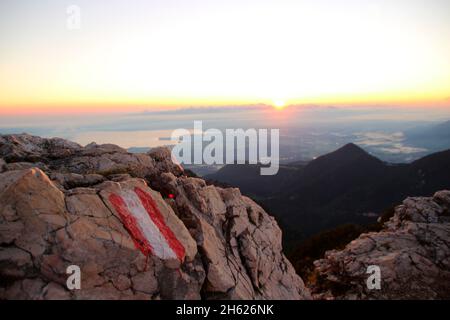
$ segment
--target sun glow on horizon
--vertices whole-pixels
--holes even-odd
[[[273,105],[276,109],[280,110],[283,109],[286,105],[285,101],[281,100],[274,100]]]

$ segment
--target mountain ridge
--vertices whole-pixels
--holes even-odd
[[[171,161],[170,149],[156,148],[145,154],[132,154],[115,145],[93,143],[83,147],[62,139],[48,139],[27,135],[0,136],[0,299],[300,299],[403,299],[407,298],[444,299],[449,298],[450,191],[439,191],[430,198],[407,198],[394,212],[381,231],[363,234],[340,250],[329,251],[315,263],[315,281],[308,281],[308,288],[284,255],[281,239],[281,231],[276,222],[263,208],[235,188],[210,186],[202,179],[187,176],[181,167]],[[378,265],[383,272],[382,291],[370,291],[366,285],[366,265]],[[80,288],[73,291],[66,286],[68,265],[79,266],[81,271]],[[350,145],[350,151],[361,152]]]
[[[219,181],[241,188],[244,193],[258,200],[269,212],[273,213],[284,227],[287,243],[296,242],[295,238],[302,239],[315,233],[347,223],[366,224],[376,221],[371,213],[379,213],[409,196],[429,196],[439,190],[450,188],[450,150],[435,153],[424,157],[409,164],[393,164],[386,163],[371,155],[355,144],[348,144],[335,151],[317,158],[302,166],[297,166],[295,170],[287,172],[284,167],[280,167],[280,177],[261,177],[255,172],[241,168],[238,175],[234,174],[232,165],[226,166],[214,174],[206,176],[206,179]],[[260,189],[262,184],[270,185],[272,189]],[[247,183],[241,183],[244,175]],[[295,228],[301,223],[301,228]]]

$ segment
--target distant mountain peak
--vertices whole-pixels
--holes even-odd
[[[322,162],[327,161],[334,162],[347,162],[356,160],[360,161],[363,160],[380,162],[381,163],[382,161],[366,152],[364,149],[353,143],[349,143],[332,152],[319,157],[311,162],[311,164],[315,162]]]
[[[359,146],[353,143],[348,143],[343,146],[335,151],[336,152],[354,153],[359,154],[365,154],[369,155],[369,153]]]
[[[346,144],[342,147],[340,149],[354,150],[366,152],[363,149],[354,143],[348,143]]]

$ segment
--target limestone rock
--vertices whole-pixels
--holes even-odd
[[[65,173],[55,172],[50,175],[51,179],[55,181],[59,184],[66,189],[70,189],[80,187],[87,187],[95,185],[105,181],[106,180],[102,175],[96,174],[87,174],[85,175],[73,173]]]
[[[172,173],[177,176],[181,175],[183,171],[180,165],[173,162],[171,158],[171,153],[169,149],[162,147],[158,147],[150,150],[148,154],[154,162],[158,172],[168,172]]]
[[[112,195],[119,195],[125,202],[129,201],[136,206],[136,210],[141,209],[145,215],[149,213],[144,212],[146,205],[142,207],[141,202],[145,201],[140,197],[139,191],[150,202],[149,205],[156,211],[155,216],[151,220],[161,229],[161,224],[167,226],[167,230],[171,230],[171,232],[181,244],[184,250],[183,259],[181,260],[193,261],[197,253],[197,247],[195,242],[192,238],[185,226],[175,214],[172,209],[163,199],[160,194],[150,189],[143,180],[137,179],[131,179],[120,183],[114,182],[106,182],[98,187],[101,191],[99,192],[104,203],[106,203],[113,214],[120,219],[122,219],[118,207],[114,205]],[[161,245],[161,259],[164,261],[169,254],[165,250],[171,249]],[[161,220],[155,221],[160,213]],[[132,205],[128,205],[129,210],[133,209]],[[159,237],[159,234],[155,234],[154,237]],[[157,247],[153,247],[155,252]]]
[[[48,139],[26,134],[19,134],[15,135],[4,135],[0,136],[0,157],[4,157],[11,169],[25,169],[24,164],[20,165],[10,163],[29,162],[35,163],[41,161],[45,165],[51,167],[52,172],[60,173],[85,175],[92,174],[100,174],[104,176],[115,174],[119,174],[128,173],[136,177],[143,177],[155,173],[154,162],[150,156],[145,154],[132,154],[116,145],[108,144],[99,145],[95,143],[91,143],[84,148],[77,144],[63,139],[57,138]],[[76,177],[68,177],[69,181],[78,182],[78,186],[82,186]],[[43,166],[37,166],[43,169]]]
[[[309,292],[305,287],[302,280],[295,273],[290,263],[282,253],[281,238],[281,232],[274,219],[268,215],[265,211],[250,199],[241,195],[238,189],[224,189],[213,186],[207,186],[203,180],[181,176],[177,178],[171,172],[163,176],[162,183],[165,187],[165,191],[175,195],[175,199],[170,203],[176,210],[196,241],[207,267],[205,271],[207,275],[206,284],[204,288],[204,295],[211,298],[244,299],[306,299],[310,298]]]
[[[0,153],[8,162],[27,161],[34,161],[48,157],[51,158],[61,158],[72,154],[81,147],[77,144],[63,139],[57,138],[47,139],[26,134],[16,134],[14,135],[4,135],[0,136]]]
[[[402,205],[396,207],[394,216],[385,224],[383,231],[364,234],[349,244],[344,250],[327,252],[324,259],[315,262],[318,273],[325,282],[325,286],[330,291],[325,294],[323,286],[315,289],[320,295],[340,299],[450,299],[450,191],[439,191],[432,197],[407,198]],[[381,275],[381,290],[369,289],[366,282],[370,274],[366,274],[368,266],[379,266]]]
[[[4,165],[4,169],[8,171],[17,170],[21,170],[34,168],[38,168],[44,171],[48,171],[48,168],[44,163],[40,162],[33,163],[31,162],[15,162],[7,164]]]
[[[0,291],[0,299],[65,299],[70,298],[93,299],[151,299],[159,296],[164,288],[165,298],[200,298],[199,293],[204,276],[204,269],[194,267],[196,252],[196,245],[186,229],[180,231],[173,226],[177,223],[179,228],[185,227],[161,198],[159,201],[165,216],[172,215],[169,225],[177,232],[178,238],[188,237],[186,246],[187,258],[183,265],[166,265],[154,255],[146,256],[136,248],[134,241],[122,222],[105,204],[99,194],[109,192],[107,184],[97,189],[78,189],[64,195],[39,168],[20,171],[10,171],[0,174],[0,230],[2,231],[0,257],[0,276],[7,281],[8,285]],[[69,291],[66,286],[66,268],[70,265],[78,265],[81,270],[81,290]],[[178,286],[187,286],[189,290],[182,291],[164,287],[167,282],[159,283],[165,276]],[[138,185],[147,192],[151,192],[143,181],[134,179],[127,183],[131,186]],[[117,188],[126,188],[115,183]]]
[[[4,166],[5,168],[6,163],[1,157],[0,159],[0,173],[4,171],[5,170]]]
[[[116,145],[110,144],[104,144],[98,145],[97,143],[93,142],[85,146],[81,153],[83,155],[87,155],[92,156],[101,155],[107,153],[126,153],[128,152],[124,149]]]
[[[281,243],[281,232],[274,219],[253,201],[241,195],[238,189],[225,189],[207,185],[202,179],[186,177],[179,165],[172,162],[170,150],[165,148],[154,148],[147,154],[132,154],[117,146],[90,144],[84,147],[62,139],[48,139],[23,134],[0,136],[0,157],[8,162],[0,161],[0,275],[3,280],[0,289],[0,299],[258,299],[310,299],[310,293],[283,254]],[[81,268],[81,290],[68,290],[66,268],[75,264]]]

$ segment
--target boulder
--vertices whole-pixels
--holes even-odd
[[[324,297],[336,299],[450,299],[450,191],[439,191],[432,197],[407,198],[402,205],[396,207],[394,216],[385,224],[383,231],[364,234],[349,244],[342,251],[335,250],[327,252],[324,258],[315,262],[320,284],[314,290],[317,297]],[[369,266],[378,266],[380,273],[380,288],[376,289],[366,284],[370,274]]]
[[[182,167],[172,161],[170,149],[157,147],[146,154],[132,154],[117,146],[90,144],[85,147],[60,139],[47,139],[23,134],[19,135],[0,136],[0,154],[8,163],[0,162],[0,275],[4,280],[0,285],[0,299],[297,299],[310,299],[311,295],[282,252],[281,231],[273,218],[249,198],[242,196],[238,189],[207,186],[203,179],[185,177]],[[81,271],[81,290],[68,290],[66,269],[71,265],[79,266]]]
[[[16,134],[12,135],[0,135],[0,155],[9,162],[28,161],[36,161],[40,159],[49,158],[56,159],[72,155],[81,148],[81,146],[73,142],[58,138],[54,138],[48,139],[26,134]]]
[[[134,186],[138,186],[156,198],[157,194],[148,189],[144,181],[132,180],[123,185],[116,184],[112,186],[106,183],[97,189],[75,189],[66,195],[58,189],[50,179],[39,168],[19,171],[11,171],[0,174],[0,228],[1,232],[0,243],[3,247],[0,251],[0,275],[8,284],[0,290],[0,299],[65,299],[69,298],[92,299],[128,299],[181,298],[198,299],[204,273],[202,268],[196,268],[195,264],[200,264],[199,260],[194,261],[196,256],[196,245],[183,225],[161,198],[157,199],[160,210],[167,219],[169,225],[186,247],[186,260],[181,264],[165,263],[155,255],[142,253],[137,247],[131,233],[124,226],[124,222],[106,206],[100,194],[106,195],[117,188],[121,190]],[[78,265],[81,270],[81,289],[72,291],[66,288],[66,268],[71,265]]]
[[[185,224],[196,241],[206,265],[206,284],[204,288],[204,296],[211,298],[240,299],[309,299],[310,295],[303,282],[296,274],[292,266],[283,254],[281,242],[281,232],[274,219],[267,214],[264,210],[250,199],[241,195],[238,189],[224,189],[213,186],[207,186],[202,179],[184,177],[177,177],[171,173],[165,173],[161,182],[165,187],[165,192],[175,195],[173,200],[169,201]]]

